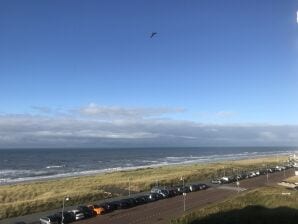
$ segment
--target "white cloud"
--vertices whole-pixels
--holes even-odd
[[[108,119],[103,121],[102,119],[81,119],[75,116],[68,117],[64,116],[59,117],[30,115],[0,115],[0,147],[62,147],[67,146],[71,147],[132,146],[235,146],[246,146],[285,145],[291,146],[298,145],[298,138],[296,138],[298,131],[298,125],[243,125],[239,124],[229,125],[223,125],[205,124],[189,121],[162,119],[158,118],[142,119],[146,116],[139,116],[137,112],[136,119],[118,120]],[[131,114],[127,117],[134,117]]]
[[[129,119],[141,119],[153,117],[156,117],[169,114],[176,113],[184,112],[185,110],[181,108],[169,108],[165,107],[151,108],[130,108],[126,107],[106,106],[98,105],[94,103],[91,103],[87,106],[82,107],[78,110],[80,114],[81,115],[95,117],[99,119],[105,120],[124,119],[124,120]]]

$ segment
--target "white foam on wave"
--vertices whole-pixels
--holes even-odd
[[[46,166],[47,169],[60,168],[66,167],[63,165],[52,165],[50,166]]]

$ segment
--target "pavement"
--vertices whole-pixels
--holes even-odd
[[[118,210],[107,214],[84,220],[75,222],[78,224],[133,224],[168,224],[172,219],[180,217],[184,214],[205,206],[212,203],[219,202],[238,193],[240,194],[244,191],[249,190],[268,185],[275,185],[284,179],[294,175],[294,169],[290,169],[283,172],[278,172],[269,174],[268,182],[266,175],[264,175],[240,181],[239,187],[234,183],[223,185],[212,185],[210,189],[189,193],[187,194],[185,199],[186,211],[184,211],[184,199],[182,195],[167,199],[162,200],[155,202],[142,205],[128,209]],[[2,220],[1,219],[0,224],[12,224],[17,221],[24,221],[30,224],[37,224],[40,217],[46,216],[61,210],[60,209],[14,218]],[[69,206],[66,210],[73,208]]]

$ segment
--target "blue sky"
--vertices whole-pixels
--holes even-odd
[[[192,122],[203,124],[238,125],[255,124],[260,125],[298,125],[298,106],[297,102],[298,90],[298,25],[296,21],[296,12],[298,8],[298,1],[290,0],[283,1],[277,0],[220,0],[180,1],[176,0],[79,1],[75,0],[67,1],[28,1],[1,0],[0,8],[0,114],[5,121],[12,116],[49,117],[53,119],[70,116],[75,119],[87,119],[82,113],[72,113],[92,108],[105,117],[95,118],[102,121],[107,119],[106,113],[118,112],[121,116],[109,116],[108,121],[123,119],[134,114],[136,119],[153,118]],[[159,33],[153,39],[149,38],[152,31]]]

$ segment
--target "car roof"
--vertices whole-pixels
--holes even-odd
[[[69,212],[80,212],[80,210],[76,209],[72,210]]]

